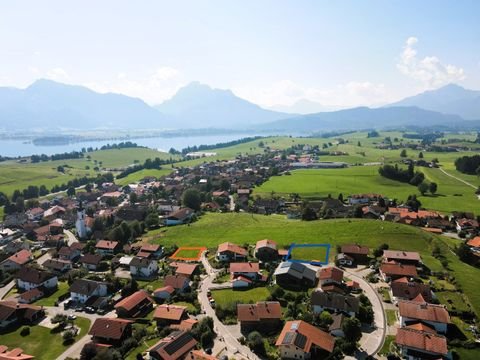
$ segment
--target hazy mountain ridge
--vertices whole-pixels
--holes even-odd
[[[480,91],[466,89],[456,84],[450,84],[438,89],[424,92],[414,96],[408,97],[398,102],[388,105],[388,107],[407,106],[416,106],[428,110],[436,111],[447,114],[453,114],[458,115],[468,120],[480,120]]]
[[[238,97],[231,90],[213,89],[207,85],[201,84],[197,82],[193,82],[182,88],[170,99],[154,107],[161,112],[174,118],[175,124],[182,127],[189,128],[225,127],[227,123],[231,127],[240,128],[251,127],[261,123],[269,122],[290,117],[293,115],[264,109],[257,105]]]

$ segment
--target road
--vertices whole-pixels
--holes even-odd
[[[247,359],[261,360],[260,358],[253,353],[249,348],[241,344],[225,325],[223,325],[216,315],[214,310],[211,306],[207,296],[208,289],[212,287],[216,272],[218,272],[209,264],[204,251],[201,258],[202,263],[207,273],[206,277],[202,281],[198,293],[198,299],[206,316],[210,316],[214,321],[214,329],[218,339],[223,339],[223,344],[227,349],[225,353],[221,353],[236,359],[242,358]]]
[[[358,282],[364,293],[369,299],[372,304],[372,306],[374,313],[374,320],[375,328],[370,332],[363,332],[360,344],[361,349],[368,355],[375,355],[380,350],[384,343],[386,335],[387,324],[385,312],[380,296],[374,287],[368,282],[363,277],[372,271],[367,268],[359,271],[354,269],[344,269],[346,276],[354,281]],[[361,359],[363,356],[359,356]]]
[[[439,168],[440,171],[446,175],[459,181],[470,187],[471,187],[476,190],[477,188],[476,186],[468,182],[453,175],[447,172],[441,168]]]
[[[67,242],[68,246],[70,246],[74,243],[79,241],[73,233],[69,230],[64,230],[64,233],[67,237]]]
[[[0,288],[0,300],[4,298],[7,294],[15,285],[15,281],[13,279],[12,281],[5,285],[4,287]]]

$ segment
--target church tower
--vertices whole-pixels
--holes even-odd
[[[77,236],[81,239],[85,239],[87,235],[87,231],[85,223],[85,210],[82,205],[82,202],[80,202],[79,206],[77,209],[77,215],[76,226]]]

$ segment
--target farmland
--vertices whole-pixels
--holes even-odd
[[[345,219],[314,221],[310,222],[295,220],[288,220],[281,216],[268,216],[237,213],[223,214],[210,213],[202,216],[200,220],[188,226],[179,226],[166,229],[151,231],[145,235],[145,240],[164,245],[194,246],[200,244],[214,249],[220,243],[228,241],[239,244],[252,244],[261,239],[269,238],[275,240],[280,248],[288,246],[293,242],[298,242],[301,238],[303,243],[330,243],[333,249],[338,245],[350,243],[356,243],[374,248],[383,243],[388,244],[391,249],[406,249],[419,252],[425,264],[433,271],[444,271],[443,267],[439,260],[432,256],[432,244],[437,244],[448,262],[448,270],[455,275],[456,280],[471,303],[476,313],[480,313],[480,294],[471,279],[480,276],[480,270],[461,262],[450,250],[457,244],[456,240],[429,234],[415,227],[376,220],[354,219]],[[335,252],[331,251],[330,262],[334,259]]]

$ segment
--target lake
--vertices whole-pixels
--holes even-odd
[[[210,135],[198,136],[139,138],[119,140],[105,140],[80,142],[58,145],[36,145],[31,142],[26,142],[23,140],[0,139],[0,155],[8,157],[26,156],[43,154],[50,155],[74,151],[79,151],[83,148],[99,148],[104,145],[109,144],[119,143],[123,141],[130,141],[142,146],[167,152],[171,147],[180,150],[189,146],[209,145],[231,141],[247,137],[257,136],[254,134],[240,134],[235,134]]]

